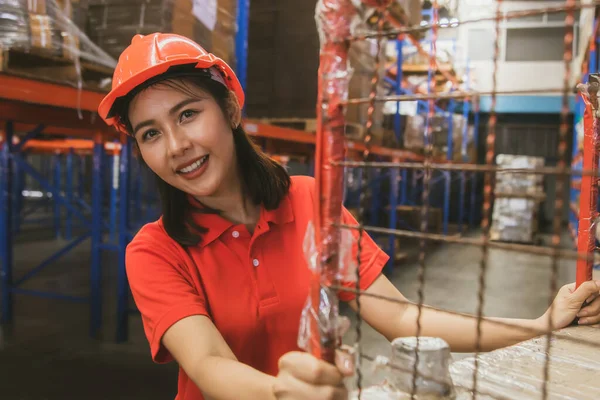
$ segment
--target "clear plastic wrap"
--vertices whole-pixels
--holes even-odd
[[[443,345],[434,347],[435,351],[427,357],[427,348],[420,348],[420,358],[424,359],[425,368],[419,369],[421,387],[416,398],[420,400],[446,399],[461,400],[471,400],[475,391],[479,400],[536,400],[542,398],[542,388],[544,384],[544,372],[547,356],[547,339],[545,335],[515,345],[479,355],[479,364],[477,370],[478,381],[476,390],[472,389],[475,364],[472,356],[451,363],[449,349]],[[600,348],[600,325],[571,327],[556,332],[553,336],[550,357],[549,379],[547,385],[548,400],[594,400],[600,398],[600,388],[597,384],[597,378],[600,374],[600,360],[597,353]],[[374,361],[374,368],[385,373],[383,381],[362,390],[360,400],[411,400],[412,376],[414,361],[414,346],[409,345],[415,338],[395,339],[410,343],[402,353],[405,357],[397,357],[399,346],[393,346],[391,359],[379,355]],[[441,339],[421,337],[420,341],[429,340],[434,343]],[[355,391],[349,398],[353,400],[358,399],[358,395]]]
[[[237,0],[198,1],[192,0],[89,0],[88,19],[88,33],[91,39],[115,58],[130,44],[132,37],[136,34],[147,34],[155,32],[169,32],[179,34],[191,38],[235,68],[235,38],[237,30]]]
[[[379,356],[375,359],[374,368],[384,372],[385,379],[382,383],[364,389],[361,393],[360,400],[409,400],[413,391],[417,400],[449,400],[455,398],[456,393],[449,368],[451,360],[450,348],[447,342],[439,338],[421,336],[418,340],[414,337],[398,338],[392,341],[391,346],[392,350],[390,358]],[[354,392],[349,398],[358,400],[358,393]],[[415,372],[415,363],[418,355],[418,364]]]
[[[27,0],[0,0],[0,43],[1,47],[6,48],[16,47],[25,48],[29,47],[29,34],[28,23]]]
[[[540,399],[544,380],[544,367],[547,355],[546,348],[546,337],[539,337],[519,344],[479,356],[477,398],[482,400],[501,399],[512,399],[519,400]],[[554,336],[550,355],[550,373],[548,387],[548,400],[591,400],[600,398],[600,386],[596,383],[600,373],[600,360],[597,355],[600,344],[600,331],[599,327],[579,326],[565,329]],[[450,369],[458,394],[457,399],[470,399],[473,385],[474,358],[469,358],[452,363]],[[596,346],[578,342],[583,340],[596,343]]]
[[[340,236],[338,262],[338,268],[335,274],[335,280],[339,282],[350,283],[354,283],[356,280],[357,261],[353,250],[356,246],[356,241],[351,231],[347,229],[340,230]],[[304,254],[308,264],[309,269],[314,272],[318,272],[318,262],[319,250],[315,241],[315,229],[313,223],[309,221],[306,231],[303,246]],[[324,282],[329,284],[332,282]]]
[[[9,72],[35,78],[71,84],[80,88],[88,84],[85,72],[93,69],[95,73],[93,86],[98,87],[102,78],[110,78],[111,71],[116,65],[116,60],[89,39],[82,29],[85,1],[63,0],[0,0],[0,72]]]

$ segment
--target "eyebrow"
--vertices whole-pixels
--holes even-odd
[[[168,114],[171,115],[175,114],[179,110],[187,105],[192,103],[201,101],[207,99],[204,97],[198,97],[194,98],[189,98],[182,101],[178,103],[169,110]],[[153,125],[156,121],[155,119],[151,119],[139,123],[133,128],[134,135],[141,129],[145,127]]]

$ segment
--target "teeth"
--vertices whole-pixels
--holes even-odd
[[[207,156],[204,156],[199,160],[189,166],[184,168],[179,171],[182,173],[189,173],[197,169],[201,166],[203,165],[207,158]]]

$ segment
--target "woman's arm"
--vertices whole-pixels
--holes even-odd
[[[189,316],[177,322],[169,328],[163,336],[162,343],[201,391],[207,400],[274,400],[295,399],[318,400],[344,400],[349,397],[343,382],[344,378],[353,374],[353,364],[351,358],[339,351],[336,355],[335,366],[320,360],[307,353],[294,351],[284,354],[279,360],[279,374],[275,377],[265,374],[238,361],[221,335],[207,316]]]
[[[177,322],[167,330],[163,336],[162,342],[174,358],[207,398],[211,400],[232,399],[248,400],[261,399],[275,399],[272,388],[276,378],[265,374],[237,361],[231,350],[221,335],[208,317],[199,315],[185,318]]]
[[[361,314],[365,321],[389,340],[399,337],[416,336],[417,330],[418,306],[409,302],[385,276],[380,275],[365,292],[394,299],[404,303],[400,304],[368,296],[361,296]],[[428,336],[439,337],[447,341],[453,352],[472,352],[476,350],[477,326],[477,320],[474,316],[451,314],[424,306],[420,317],[421,325],[420,336]],[[541,317],[535,320],[496,318],[484,318],[481,325],[481,351],[488,351],[518,343],[540,335],[544,333],[545,322]],[[356,301],[351,301],[350,306],[356,311]],[[494,322],[500,322],[515,326],[508,326]]]

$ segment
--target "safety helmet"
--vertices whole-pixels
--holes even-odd
[[[98,107],[99,115],[109,126],[113,126],[121,132],[127,133],[126,127],[121,123],[115,107],[125,97],[141,85],[153,79],[159,78],[164,74],[170,77],[176,75],[170,71],[179,71],[180,76],[184,70],[186,75],[196,74],[204,74],[208,77],[223,84],[236,95],[239,105],[243,107],[245,97],[242,86],[231,67],[223,60],[208,52],[198,44],[190,39],[180,35],[168,33],[154,33],[149,35],[135,35],[132,39],[131,43],[121,54],[113,75],[112,90],[107,94]]]

